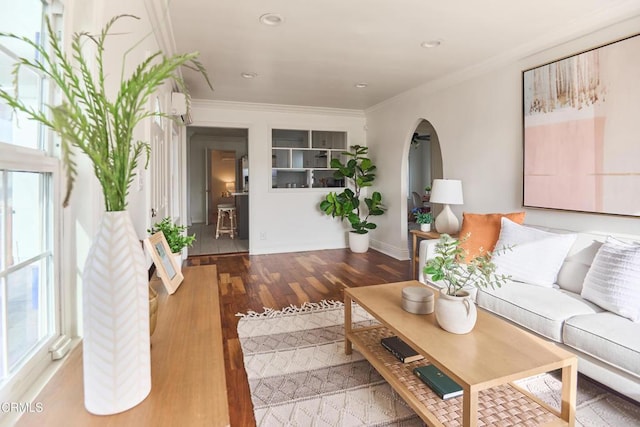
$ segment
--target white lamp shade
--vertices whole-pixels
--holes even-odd
[[[463,199],[462,184],[460,180],[446,179],[435,179],[433,182],[430,198],[430,203],[443,204],[449,204],[456,205],[463,204]]]

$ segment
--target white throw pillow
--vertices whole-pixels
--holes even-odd
[[[619,315],[630,319],[634,322],[640,322],[640,244],[627,243],[608,237],[605,243],[600,247],[586,276],[581,296],[603,308]]]
[[[496,273],[511,276],[511,280],[547,287],[553,287],[556,282],[558,273],[571,247],[576,240],[577,234],[562,234],[552,233],[518,224],[506,218],[502,218],[500,235],[494,252],[506,248],[512,249],[503,251],[494,254],[492,259],[496,266]]]

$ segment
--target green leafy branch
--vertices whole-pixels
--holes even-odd
[[[149,163],[150,145],[145,141],[134,141],[133,135],[135,127],[144,119],[154,116],[168,117],[165,113],[145,110],[149,99],[164,82],[171,79],[184,89],[185,85],[179,73],[180,67],[186,66],[201,73],[211,88],[211,83],[202,64],[196,60],[198,52],[179,54],[168,57],[159,52],[154,53],[140,63],[128,79],[122,78],[118,94],[113,102],[108,99],[105,88],[104,48],[112,26],[119,20],[125,18],[140,19],[132,15],[119,15],[112,18],[97,36],[84,32],[74,33],[71,42],[71,59],[66,55],[48,19],[46,25],[49,49],[27,38],[10,33],[0,33],[0,37],[6,37],[19,40],[27,44],[37,52],[36,59],[19,58],[12,70],[14,95],[0,88],[0,96],[11,108],[22,112],[31,120],[39,122],[59,134],[62,142],[62,158],[66,168],[67,185],[63,205],[67,207],[77,173],[77,168],[72,148],[78,148],[87,155],[93,164],[94,172],[103,190],[106,211],[119,211],[126,209],[128,192],[138,166],[138,159],[143,153],[146,157],[145,169]],[[61,91],[64,101],[58,106],[49,106],[50,118],[43,112],[25,104],[20,100],[18,90],[18,76],[23,66],[34,70],[52,81]],[[84,45],[87,40],[93,42],[95,49],[96,74],[92,73],[87,59],[83,53]]]
[[[463,260],[467,252],[459,245],[469,237],[468,235],[461,240],[456,239],[447,234],[442,234],[435,248],[435,257],[428,260],[422,272],[429,275],[432,281],[436,282],[443,281],[447,290],[446,294],[455,295],[463,289],[472,287],[485,288],[499,288],[507,282],[509,276],[496,273],[496,267],[492,260],[492,256],[497,253],[501,253],[512,248],[503,248],[492,251],[485,251],[464,264]]]

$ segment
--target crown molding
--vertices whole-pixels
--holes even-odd
[[[255,103],[245,102],[199,99],[191,99],[191,105],[192,109],[208,109],[213,108],[230,110],[253,111],[284,113],[306,114],[321,115],[329,115],[345,117],[365,118],[365,114],[364,110],[345,109],[322,107],[304,106],[281,104]]]
[[[167,56],[171,56],[177,53],[173,29],[169,15],[169,0],[156,1],[152,0],[145,0],[144,3],[155,37],[160,49]]]

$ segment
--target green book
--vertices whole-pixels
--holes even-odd
[[[416,375],[436,393],[440,397],[444,400],[463,395],[463,388],[441,371],[434,365],[428,365],[426,366],[418,367],[413,370],[414,374]]]

